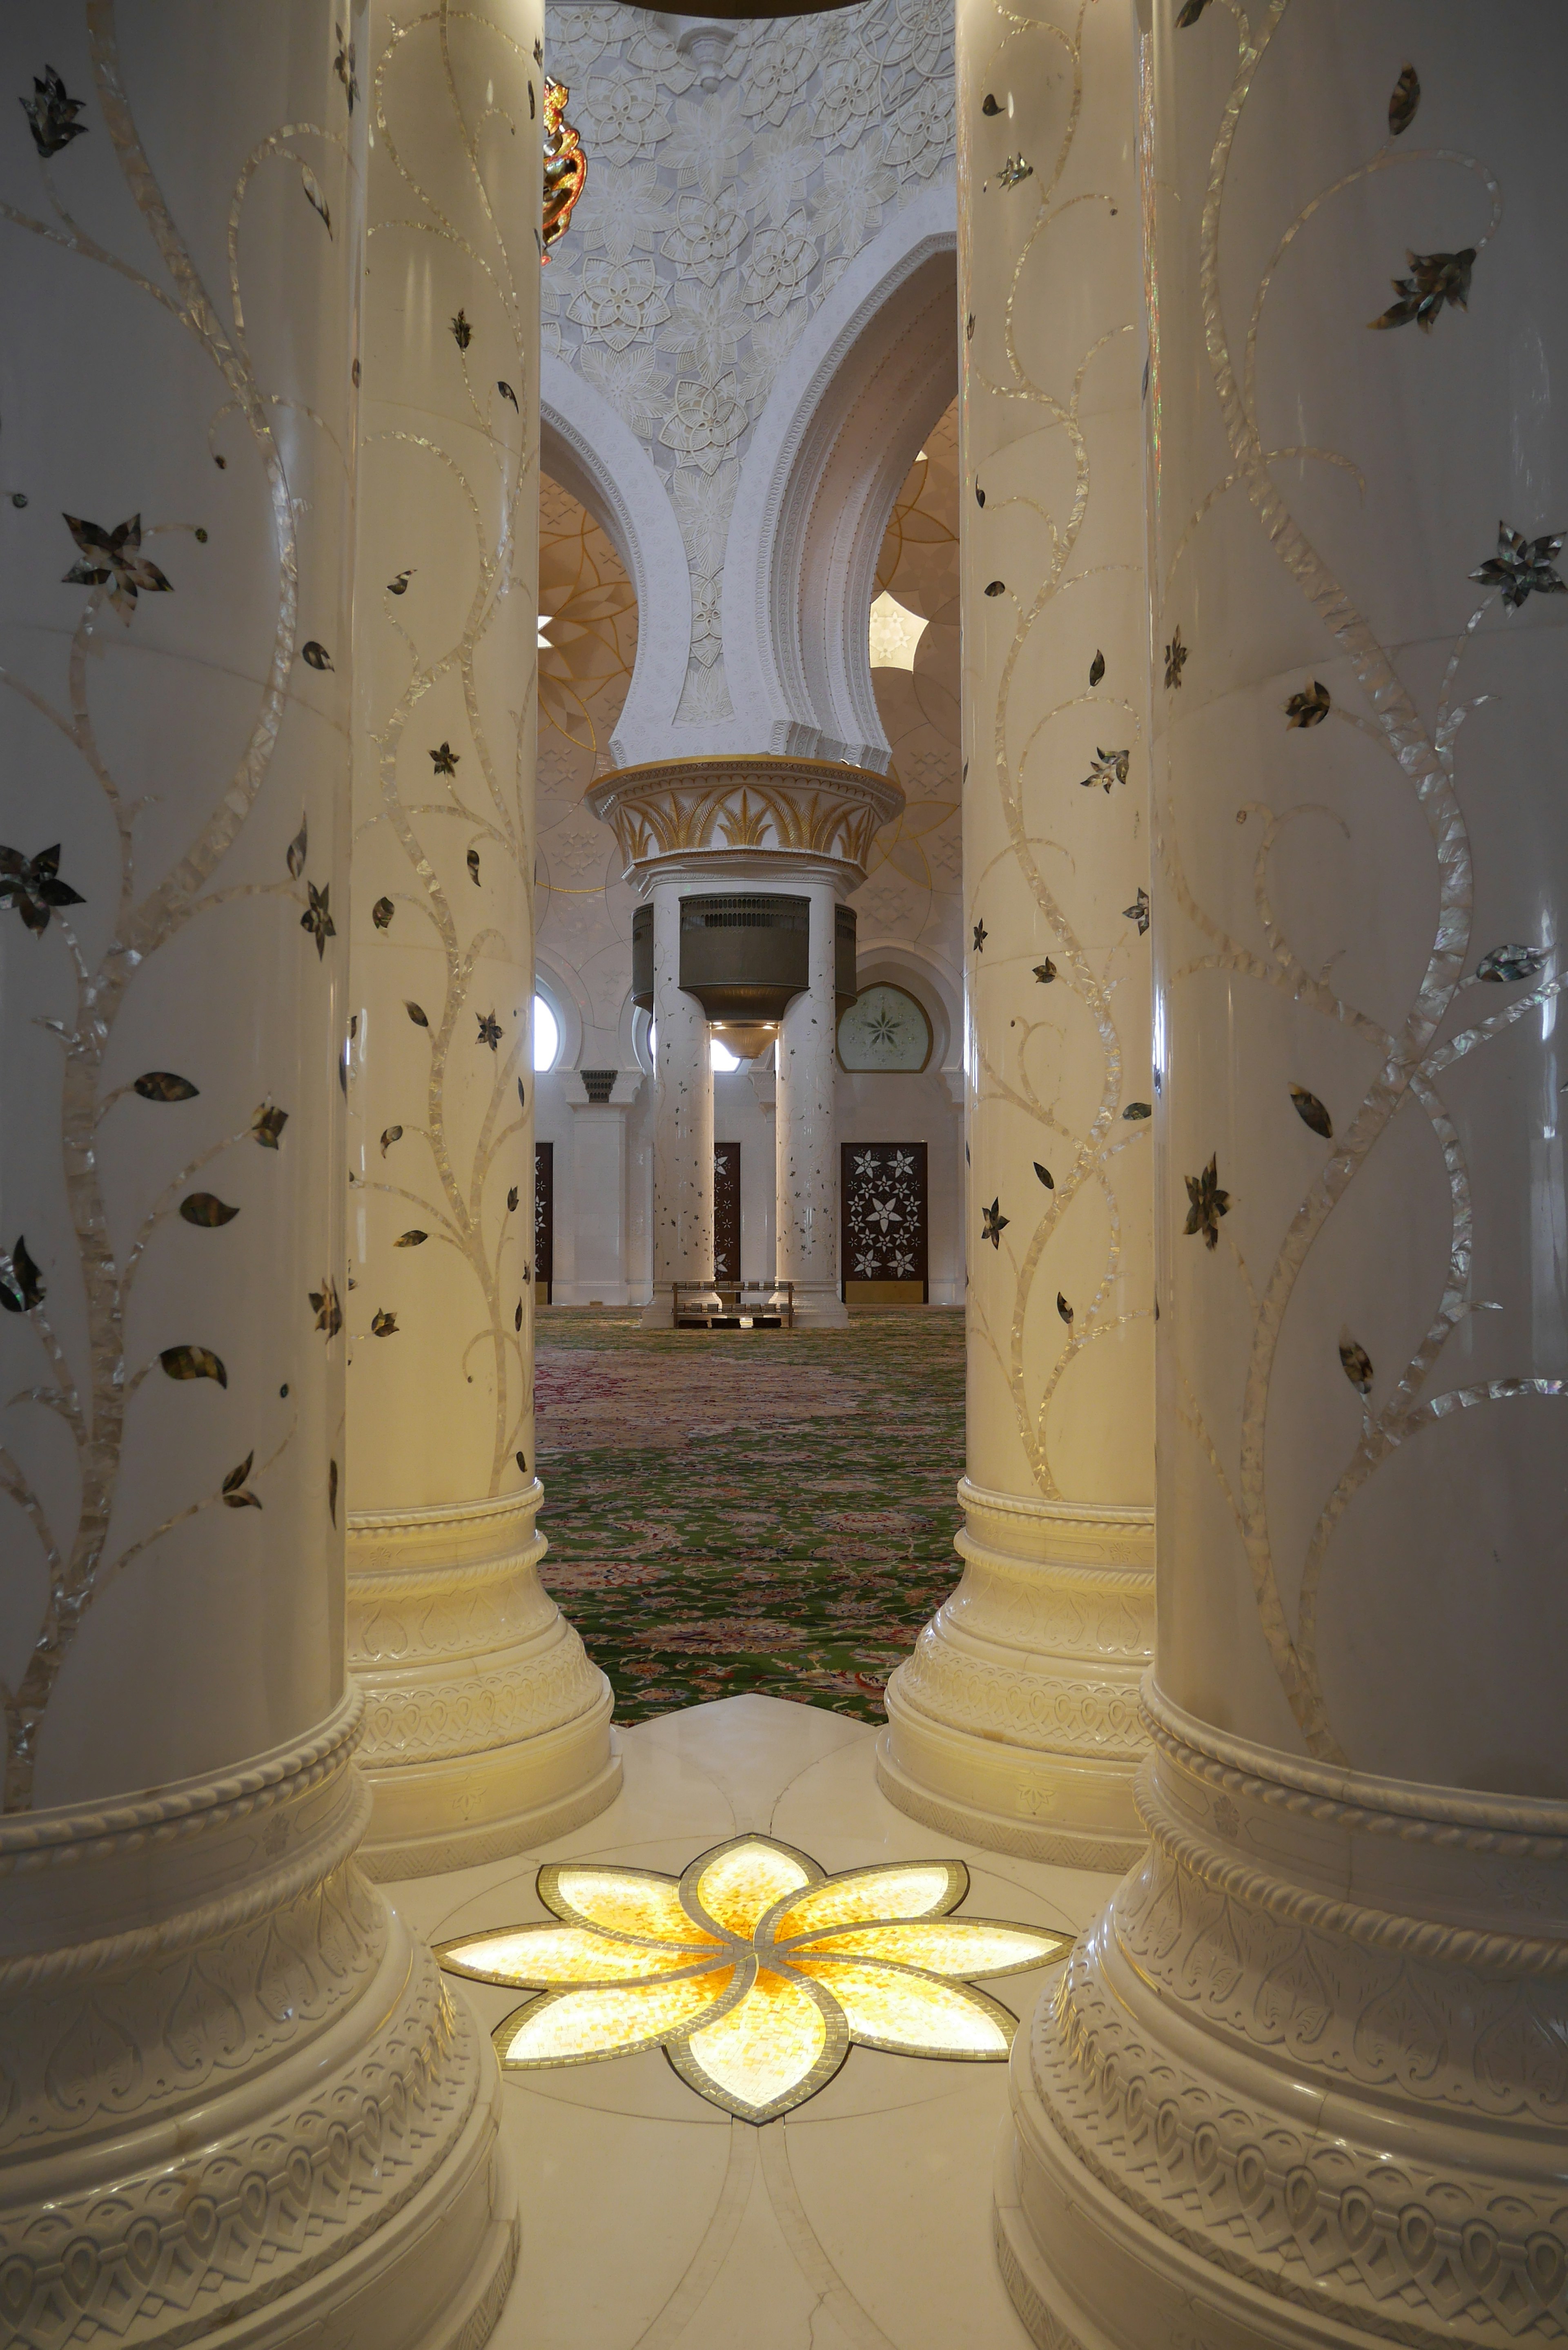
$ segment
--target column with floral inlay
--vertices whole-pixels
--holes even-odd
[[[669,1326],[672,1314],[674,1284],[710,1284],[714,1276],[713,1168],[713,1086],[709,1027],[701,1003],[680,986],[682,875],[659,873],[649,888],[654,915],[654,1003],[652,1037],[654,1059],[653,1294],[642,1318],[649,1326]]]
[[[1144,1707],[1156,1750],[1142,1792],[1152,1850],[1083,1941],[1014,2068],[1018,2156],[1002,2188],[1001,2239],[1019,2303],[1042,2343],[1315,2345],[1560,2341],[1568,2330],[1568,1757],[1559,1687],[1568,1612],[1561,1560],[1568,1442],[1568,1254],[1563,1244],[1562,940],[1568,868],[1561,787],[1568,341],[1557,125],[1568,30],[1556,6],[1163,4],[1149,35],[1154,568],[1159,1481],[1158,1637]]]
[[[0,1528],[5,1792],[0,1827],[0,2263],[6,2336],[20,2343],[441,2344],[484,2339],[516,2262],[515,2223],[496,2153],[497,2071],[480,2033],[356,1863],[369,1798],[354,1762],[362,1703],[344,1680],[343,1099],[356,316],[363,247],[362,12],[314,0],[128,7],[16,0],[0,23],[9,120],[0,125],[5,557],[0,591]]]
[[[540,1584],[533,1429],[532,893],[537,540],[537,374],[542,101],[539,8],[528,0],[493,0],[486,8],[406,24],[378,7],[362,77],[371,120],[361,390],[349,1097],[349,1661],[367,1699],[366,1761],[376,1799],[366,1858],[379,1876],[410,1876],[493,1858],[563,1833],[610,1802],[618,1783],[608,1687]]]
[[[1153,1638],[1153,1274],[1145,546],[1140,404],[1143,339],[1132,25],[1123,9],[1056,7],[1023,24],[992,0],[964,0],[958,17],[960,140],[966,194],[961,227],[965,920],[968,932],[968,1402],[962,1581],[890,1682],[878,1775],[895,1804],[945,1831],[1036,1858],[1119,1870],[1142,1849],[1132,1783],[1146,1745],[1136,1699]]]
[[[775,1126],[775,1278],[792,1283],[794,1318],[807,1326],[840,1326],[848,1323],[840,1284],[840,1172],[835,1107],[836,1073],[836,920],[840,894],[837,877],[825,880],[813,876],[798,885],[809,906],[809,987],[789,1003],[779,1024],[776,1054]]]

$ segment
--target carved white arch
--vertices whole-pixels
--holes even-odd
[[[957,391],[956,201],[953,179],[944,174],[898,212],[888,226],[851,261],[785,361],[748,447],[727,539],[722,613],[725,666],[732,704],[751,737],[780,754],[843,759],[885,772],[891,758],[872,691],[866,623],[878,550],[899,487],[926,434]]]
[[[633,679],[609,749],[617,765],[659,754],[629,746],[648,740],[662,746],[675,715],[689,661],[691,616],[688,557],[664,484],[643,446],[609,402],[560,358],[545,353],[540,371],[541,469],[582,504],[607,533],[633,584],[638,602],[638,642]]]

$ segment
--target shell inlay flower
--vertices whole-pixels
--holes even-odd
[[[30,858],[13,847],[0,846],[0,909],[14,906],[28,930],[40,937],[48,927],[52,910],[86,902],[81,894],[59,879],[60,845],[57,843]]]
[[[142,535],[140,512],[109,532],[91,521],[67,514],[63,517],[82,556],[62,577],[62,584],[109,587],[109,601],[122,620],[129,625],[140,593],[172,593],[171,584],[158,567],[140,553]]]
[[[1090,774],[1080,781],[1084,788],[1091,788],[1098,783],[1109,795],[1113,783],[1126,785],[1128,779],[1130,749],[1108,752],[1097,745]]]
[[[1554,567],[1567,533],[1550,533],[1528,541],[1503,521],[1500,521],[1497,553],[1468,576],[1478,584],[1501,588],[1503,603],[1511,613],[1522,606],[1532,593],[1561,593],[1568,587]]]
[[[551,1864],[539,1870],[537,1887],[551,1920],[445,1941],[436,1953],[447,1970],[482,1981],[535,1988],[538,1994],[513,2012],[492,2034],[504,2069],[524,2070],[574,2064],[661,2046],[674,2069],[704,2099],[759,2125],[813,2096],[842,2065],[853,2043],[909,2055],[993,2062],[1006,2056],[1017,2022],[1012,2012],[961,1978],[1022,1972],[1064,1955],[1070,1934],[950,1914],[969,1891],[968,1870],[957,1860],[884,1864],[828,1876],[805,1854],[764,1835],[745,1835],[702,1854],[677,1878],[638,1868],[587,1863]]]
[[[1218,1183],[1217,1156],[1212,1156],[1207,1166],[1196,1176],[1185,1177],[1189,1206],[1184,1230],[1186,1235],[1200,1234],[1208,1249],[1212,1252],[1218,1243],[1220,1221],[1231,1209],[1231,1194]]]
[[[1446,303],[1468,309],[1468,295],[1478,248],[1465,248],[1453,253],[1440,252],[1422,255],[1407,249],[1409,276],[1391,279],[1397,299],[1388,309],[1368,324],[1374,328],[1391,328],[1415,320],[1423,332],[1428,334]]]

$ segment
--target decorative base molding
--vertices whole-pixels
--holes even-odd
[[[537,1567],[546,1545],[533,1525],[543,1488],[536,1482],[522,1495],[421,1512],[350,1514],[348,1533],[348,1664],[367,1706],[362,1763],[373,1792],[374,1811],[359,1864],[376,1879],[434,1873],[509,1855],[576,1827],[614,1799],[621,1775],[609,1729],[614,1701],[607,1683],[538,1580]]]
[[[438,2350],[482,2350],[499,2320],[515,2278],[521,2252],[522,2230],[516,2205],[516,2188],[504,2157],[499,2155],[493,2169],[493,2194],[490,2228],[479,2259],[474,2264],[472,2286],[466,2306],[446,2316]]]
[[[880,1788],[898,1809],[946,1835],[1030,1860],[1118,1875],[1136,1863],[1145,1850],[1142,1835],[1126,1838],[1106,1837],[1052,1825],[1044,1819],[1002,1814],[975,1802],[944,1798],[930,1792],[929,1785],[906,1774],[895,1757],[892,1727],[878,1737],[875,1770]],[[992,1755],[977,1741],[945,1737],[937,1725],[920,1724],[919,1735],[927,1762],[939,1744],[948,1744],[953,1779],[964,1773],[977,1777],[992,1766]],[[1039,1786],[1024,1783],[1021,1802],[1044,1804],[1061,1798],[1061,1764],[1054,1762],[1042,1772]],[[1085,1806],[1107,1812],[1117,1803],[1121,1792],[1107,1774],[1098,1774],[1085,1792]],[[1004,1754],[994,1765],[997,1779],[1012,1793],[1019,1788],[1018,1770]],[[1133,1772],[1127,1773],[1129,1809]]]
[[[998,2216],[1015,2265],[1045,2309],[1067,2312],[1086,2350],[1137,2350],[1167,2341],[1205,2350],[1320,2350],[1396,2342],[1424,2350],[1568,2338],[1568,2204],[1560,2150],[1568,2138],[1568,1804],[1388,1783],[1254,1748],[1193,1721],[1149,1687],[1145,1712],[1156,1746],[1139,1791],[1153,1847],[1085,1938],[1014,2051],[1017,2204]]]
[[[609,1757],[585,1777],[585,1768],[602,1749],[613,1699],[607,1692],[601,1709],[525,1746],[423,1768],[416,1766],[369,1780],[378,1805],[371,1830],[383,1816],[400,1822],[401,1833],[367,1840],[359,1857],[366,1875],[381,1883],[445,1873],[526,1852],[571,1833],[608,1806],[621,1790],[622,1762],[613,1730],[609,1730]],[[500,1811],[506,1792],[537,1788],[558,1779],[566,1791]],[[422,1834],[412,1832],[410,1823],[421,1815],[434,1823]],[[479,1815],[471,1826],[457,1825],[471,1811]]]
[[[651,1299],[642,1306],[640,1317],[641,1326],[645,1328],[669,1328],[673,1326],[673,1299],[667,1289],[661,1293],[657,1290]]]
[[[352,1761],[361,1711],[357,1693],[310,1736],[213,1781],[195,1781],[103,1807],[24,1814],[0,1824],[0,2073],[9,2090],[0,2130],[0,2303],[6,2341],[27,2350],[176,2347],[217,2337],[240,2349],[445,2350],[459,2309],[473,2350],[497,2315],[514,2256],[514,2192],[496,2167],[500,2082],[484,2035],[353,1860],[369,1802]]]
[[[1072,2331],[1060,2314],[1046,2303],[1035,2277],[1037,2255],[1020,2211],[1012,2141],[1010,2132],[999,2147],[994,2174],[993,2238],[999,2270],[1020,2318],[1041,2350],[1106,2350],[1102,2340],[1091,2342]]]
[[[1145,1845],[1134,1798],[1134,1778],[1147,1744],[1137,1716],[1137,1685],[1153,1648],[1153,1511],[1055,1503],[986,1492],[965,1479],[958,1488],[967,1522],[955,1544],[967,1563],[963,1580],[887,1686],[888,1728],[878,1743],[877,1773],[890,1801],[917,1818],[974,1843],[1039,1860],[1119,1872],[1134,1863]]]

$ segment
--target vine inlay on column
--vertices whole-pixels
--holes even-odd
[[[1152,1646],[1152,1247],[1144,520],[1141,491],[1139,277],[1130,35],[1125,18],[1085,1],[1026,20],[992,0],[960,7],[961,263],[965,767],[963,817],[969,999],[969,1390],[964,1581],[891,1682],[880,1774],[891,1799],[936,1825],[1041,1857],[1118,1867],[1139,1847],[1131,1780],[1143,1749],[1134,1694]]]
[[[409,1874],[474,1861],[566,1830],[614,1795],[607,1686],[539,1585],[533,1443],[533,838],[538,514],[537,331],[542,114],[539,9],[528,0],[495,0],[488,8],[375,19],[361,452],[351,1107],[350,1655],[369,1702],[366,1754],[378,1797],[367,1856],[379,1874]]]

